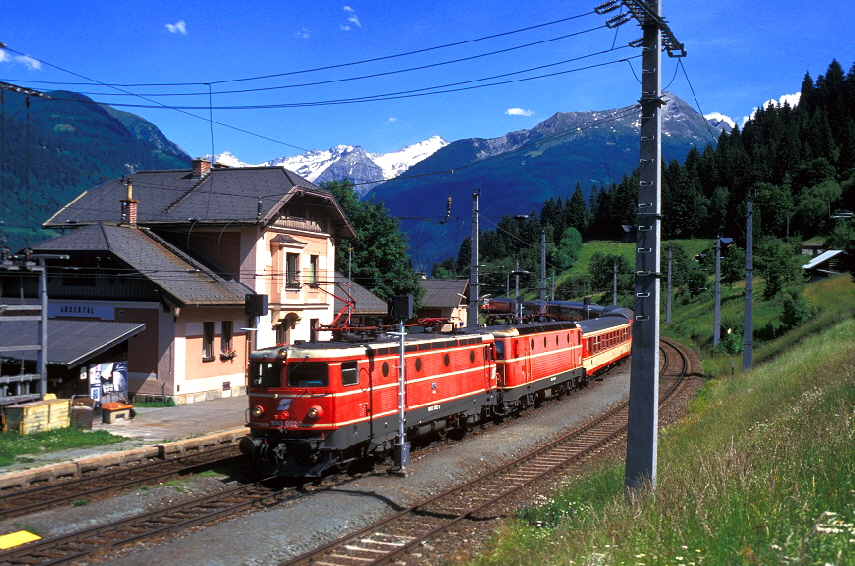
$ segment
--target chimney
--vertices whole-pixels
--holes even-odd
[[[120,201],[121,205],[121,220],[120,225],[126,225],[135,228],[137,225],[138,201],[132,198],[132,182],[129,178],[126,183],[127,192],[126,199]]]
[[[209,172],[211,168],[211,161],[201,158],[197,158],[193,160],[193,178],[201,178]]]

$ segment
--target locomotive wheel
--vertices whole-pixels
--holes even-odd
[[[466,435],[468,430],[464,425],[463,427],[453,429],[448,433],[448,437],[455,441],[459,441],[463,439]]]
[[[353,475],[363,473],[368,473],[372,471],[378,459],[370,456],[364,458],[350,462],[347,471],[349,475]]]
[[[436,436],[436,438],[440,441],[442,441],[446,439],[448,435],[448,430],[444,427],[442,428],[436,429],[434,432]]]

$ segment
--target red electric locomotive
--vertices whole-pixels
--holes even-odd
[[[249,372],[249,436],[241,441],[241,451],[260,463],[265,472],[287,477],[317,477],[355,462],[387,457],[398,441],[399,416],[398,397],[400,351],[397,339],[379,340],[368,343],[309,342],[263,349],[251,353]],[[408,440],[433,434],[441,438],[449,431],[463,432],[471,425],[519,410],[549,396],[583,384],[593,372],[628,355],[630,339],[629,320],[621,315],[604,318],[589,330],[597,345],[607,343],[603,333],[609,333],[610,349],[586,350],[587,333],[580,323],[552,322],[479,328],[460,334],[407,334],[404,349],[405,377],[405,425]]]
[[[312,342],[258,350],[251,354],[249,376],[249,426],[252,434],[240,444],[244,453],[260,459],[268,471],[282,476],[317,477],[332,468],[342,467],[356,460],[387,456],[391,451],[398,435],[399,343],[391,340],[370,343]],[[496,375],[491,338],[482,334],[412,334],[405,341],[406,411],[407,436],[411,439],[434,432],[441,436],[449,429],[461,429],[486,417],[495,403]]]

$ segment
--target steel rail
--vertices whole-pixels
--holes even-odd
[[[18,517],[46,509],[67,505],[76,500],[95,497],[115,490],[132,488],[144,485],[150,485],[171,476],[189,474],[202,467],[207,467],[239,456],[237,445],[227,445],[163,460],[154,460],[141,464],[115,468],[108,471],[44,485],[16,490],[6,493],[0,493],[0,508],[5,518]],[[236,454],[223,456],[223,452]]]
[[[58,566],[104,553],[117,547],[135,543],[157,536],[180,531],[245,511],[253,507],[271,505],[294,496],[297,492],[296,488],[271,492],[255,484],[247,486],[234,486],[222,492],[152,512],[142,514],[108,524],[49,539],[38,541],[0,553],[0,564],[23,564],[43,566]]]
[[[364,566],[382,565],[402,558],[430,539],[462,521],[473,518],[476,514],[506,497],[557,471],[581,462],[598,450],[610,444],[626,433],[628,402],[624,402],[593,421],[515,460],[462,485],[454,487],[380,521],[326,544],[311,552],[284,562],[279,566],[300,566],[313,563],[327,566],[359,563]],[[495,479],[502,480],[494,493],[447,518],[439,526],[430,526],[417,535],[398,534],[386,531],[410,518],[441,517],[445,513],[430,510],[430,505],[471,491]],[[672,397],[682,384],[688,369],[688,358],[672,343],[662,340],[681,354],[682,366],[678,377],[660,396],[660,406]],[[560,461],[549,464],[537,464],[537,469],[525,474],[525,466],[530,466],[539,458],[556,458]],[[664,367],[668,367],[668,354],[663,348]],[[512,482],[507,474],[517,472]],[[615,429],[615,421],[622,421]],[[581,443],[582,447],[572,446]]]

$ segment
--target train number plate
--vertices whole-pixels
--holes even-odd
[[[436,405],[434,405],[428,406],[428,410],[429,412],[432,411],[439,410],[441,406],[438,404]]]
[[[271,426],[286,427],[295,427],[299,426],[299,422],[292,420],[271,420],[270,423]]]

